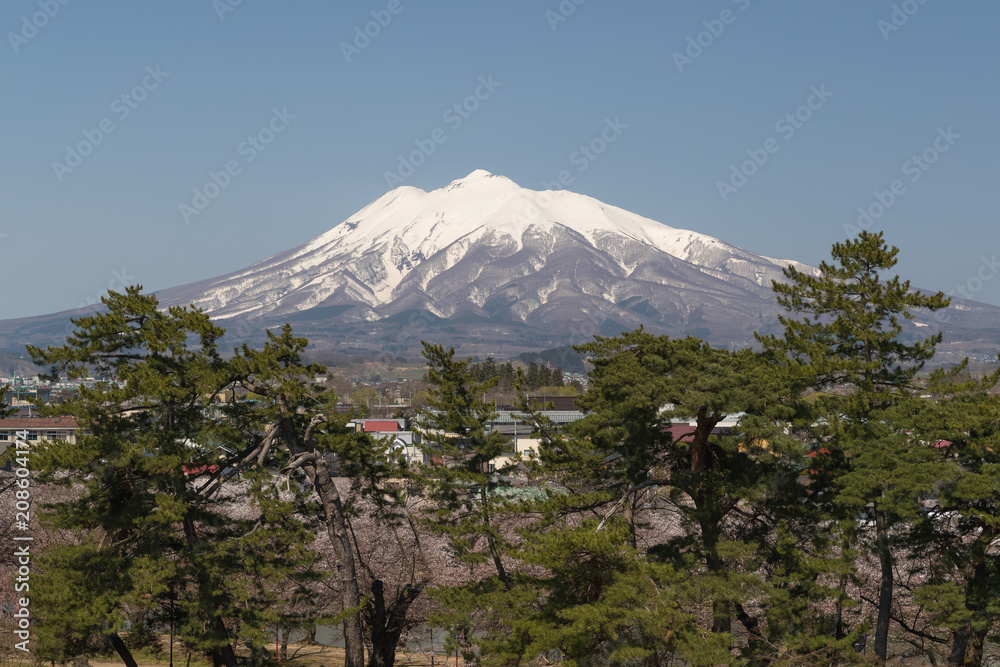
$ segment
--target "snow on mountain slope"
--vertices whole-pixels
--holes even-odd
[[[803,264],[759,256],[704,234],[668,226],[582,195],[566,191],[530,191],[505,178],[479,170],[430,193],[408,186],[393,189],[329,231],[296,248],[278,254],[232,274],[159,292],[163,305],[193,303],[218,318],[282,316],[322,306],[355,305],[347,319],[375,320],[403,310],[421,308],[446,318],[468,310],[489,317],[498,313],[526,323],[556,294],[564,304],[573,296],[601,299],[623,319],[643,318],[618,304],[639,298],[644,304],[651,299],[670,310],[690,311],[692,305],[761,298],[788,263],[809,271]],[[666,315],[654,304],[639,310]],[[514,299],[517,307],[502,305]]]

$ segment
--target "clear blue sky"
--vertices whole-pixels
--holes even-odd
[[[481,167],[537,190],[569,170],[573,189],[676,227],[697,230],[762,254],[819,263],[865,208],[898,179],[896,199],[872,225],[902,250],[898,272],[920,286],[955,294],[958,284],[978,300],[1000,305],[1000,268],[982,262],[1000,254],[997,197],[1000,101],[998,78],[1000,6],[991,1],[789,0],[616,1],[560,0],[375,0],[363,2],[232,0],[141,2],[7,0],[0,5],[0,73],[4,94],[0,170],[0,260],[7,276],[0,300],[0,319],[75,308],[125,280],[158,289],[223,274],[322,234],[387,190],[385,174],[438,128],[442,142],[404,182],[431,190]],[[232,160],[240,172],[187,225],[179,209]],[[574,153],[600,136],[608,118],[628,126],[593,160]],[[241,142],[269,127],[275,109],[294,115],[261,151]],[[750,152],[768,160],[733,190],[720,187]],[[374,16],[387,24],[367,26],[376,36],[345,55],[345,48]],[[478,90],[483,98],[466,118],[447,112]],[[66,150],[99,139],[78,164]],[[805,122],[775,124],[796,109]],[[908,162],[929,149],[934,165]],[[813,87],[833,94],[826,101],[810,96]]]

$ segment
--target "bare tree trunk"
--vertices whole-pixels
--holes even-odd
[[[137,663],[125,643],[117,633],[112,633],[109,637],[113,647],[127,667],[138,667]]]
[[[714,517],[705,517],[700,520],[703,546],[705,550],[706,566],[710,574],[720,578],[725,576],[725,562],[718,556],[717,547],[720,536],[720,531],[718,523]],[[732,625],[733,605],[728,601],[715,596],[712,607],[713,611],[712,633],[730,633]],[[699,511],[707,511],[702,509],[703,505],[696,500]]]
[[[988,629],[984,628],[980,630],[973,629],[968,644],[965,656],[964,667],[981,667],[983,663],[983,656],[985,640],[988,633]]]
[[[831,624],[830,635],[839,640],[843,637],[843,608],[844,590],[846,586],[846,577],[841,575],[838,588],[838,594],[835,606],[834,618]]]
[[[221,639],[225,638],[225,645],[221,648],[212,649],[211,653],[214,663],[228,667],[237,667],[236,656],[230,641],[229,632],[221,616],[215,614],[210,619],[211,631]],[[194,523],[190,518],[184,518],[183,525],[186,541],[189,549],[194,552],[198,539]],[[214,591],[215,587],[209,576],[200,568],[196,572],[196,577],[199,593],[203,595],[210,591]]]
[[[714,576],[724,577],[726,573],[725,562],[718,556],[717,547],[722,535],[720,524],[722,518],[719,509],[718,499],[713,489],[707,488],[703,477],[697,488],[688,492],[695,502],[708,571]],[[699,411],[691,451],[691,471],[706,474],[713,466],[713,458],[710,443],[711,432],[717,422],[703,406]],[[716,595],[713,601],[713,611],[712,632],[719,634],[732,632],[733,603]]]
[[[990,602],[993,595],[990,584],[987,549],[995,537],[995,531],[985,528],[974,545],[972,559],[974,565],[972,578],[966,581],[966,608],[973,613],[973,620],[981,621],[981,613]],[[966,621],[954,634],[954,639],[948,665],[959,667],[980,667],[982,664],[985,639],[989,631],[989,624],[980,622],[974,627],[971,621]]]
[[[222,664],[228,667],[237,667],[237,662],[234,650],[229,638],[229,633],[225,625],[223,620],[220,616],[216,615],[213,621],[216,632],[225,637],[227,641],[222,648],[213,650],[213,655],[219,655]]]
[[[484,484],[480,492],[481,505],[484,513],[483,520],[487,528],[486,536],[487,538],[487,544],[499,578],[508,589],[511,588],[510,580],[505,570],[502,560],[500,551],[497,545],[492,532],[492,521],[487,509],[488,505],[488,495]]]
[[[345,655],[345,667],[364,667],[364,648],[360,606],[361,600],[355,562],[342,502],[325,462],[314,447],[304,451],[299,447],[291,419],[287,417],[281,417],[282,436],[293,458],[285,472],[300,466],[312,482],[323,507],[328,534],[334,554],[343,607],[346,610],[355,610],[344,619]],[[325,419],[319,416],[313,418],[306,430],[304,439],[308,448],[311,443],[313,430]]]
[[[404,626],[409,606],[420,594],[420,588],[410,586],[387,608],[385,603],[383,581],[375,579],[372,583],[373,608],[369,624],[371,630],[372,652],[369,658],[368,667],[393,667],[397,648]]]
[[[842,574],[839,579],[838,583],[834,617],[829,634],[835,639],[840,640],[845,636],[844,630],[843,619],[844,601],[847,597],[846,589],[848,581],[848,574]],[[850,549],[850,539],[845,536],[841,545],[840,557],[843,558],[843,554]]]
[[[877,537],[877,546],[881,572],[878,607],[874,640],[874,652],[881,661],[885,661],[887,656],[887,645],[893,590],[893,583],[892,558],[889,543],[888,530],[885,513],[876,505],[874,509],[875,514]]]
[[[967,649],[972,632],[971,623],[966,621],[953,633],[954,638],[947,665],[955,667],[965,667]]]

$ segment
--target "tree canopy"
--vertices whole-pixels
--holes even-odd
[[[27,350],[51,377],[97,377],[70,401],[45,412],[74,415],[81,429],[76,440],[39,440],[32,453],[35,480],[3,486],[0,494],[19,493],[30,482],[63,492],[42,508],[44,526],[61,537],[41,550],[37,580],[32,580],[38,658],[62,662],[100,643],[134,666],[133,652],[152,631],[169,626],[186,647],[230,667],[247,651],[254,664],[274,662],[265,645],[277,628],[341,625],[347,666],[391,667],[409,632],[418,622],[449,629],[448,651],[483,667],[559,661],[567,665],[816,666],[864,664],[917,654],[960,667],[981,667],[1000,654],[1000,400],[995,393],[1000,371],[977,380],[964,364],[928,371],[942,334],[923,335],[906,322],[948,306],[944,294],[924,294],[891,273],[899,253],[880,234],[864,233],[838,244],[816,272],[790,267],[773,287],[784,313],[781,334],[758,336],[756,349],[721,350],[693,337],[672,338],[640,329],[576,346],[590,369],[588,390],[575,400],[583,418],[559,425],[531,391],[561,382],[561,372],[531,357],[524,368],[494,359],[462,359],[453,348],[425,342],[426,384],[407,447],[353,429],[336,395],[321,383],[328,369],[309,361],[307,342],[286,325],[258,346],[219,351],[222,329],[198,308],[164,307],[136,286],[104,298],[105,311],[78,318],[64,345]],[[499,414],[494,400],[501,388],[517,405]]]

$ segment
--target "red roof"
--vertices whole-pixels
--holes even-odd
[[[77,424],[74,417],[66,416],[64,417],[43,417],[41,418],[15,417],[0,419],[0,429],[19,430],[34,430],[43,429],[62,428],[77,429]]]
[[[219,466],[214,464],[202,465],[185,464],[182,467],[184,474],[189,475],[215,474],[219,470]]]
[[[400,431],[398,421],[394,420],[365,420],[364,425],[364,432],[395,432]]]
[[[696,426],[684,424],[672,424],[667,427],[667,431],[674,442],[679,441],[692,444],[696,430]]]
[[[830,455],[831,451],[828,449],[822,447],[817,450],[812,451],[804,455],[807,458],[816,458],[819,454],[826,455]]]

